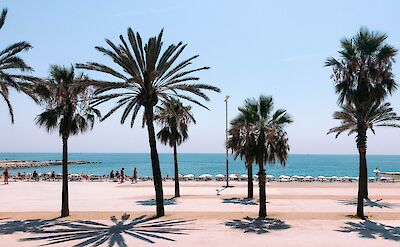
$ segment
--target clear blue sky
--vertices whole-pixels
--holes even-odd
[[[165,44],[181,41],[189,44],[184,57],[199,53],[198,66],[210,66],[211,70],[199,74],[204,82],[218,86],[223,90],[223,94],[211,94],[210,111],[194,107],[194,113],[199,123],[190,129],[190,139],[179,148],[183,152],[224,152],[225,107],[223,97],[230,94],[229,113],[232,118],[237,112],[237,108],[246,97],[257,97],[260,93],[273,96],[277,107],[287,108],[295,121],[288,129],[292,153],[356,153],[354,138],[345,136],[335,140],[333,136],[326,136],[327,130],[338,123],[332,120],[332,112],[338,109],[329,70],[322,65],[328,56],[337,56],[340,38],[354,35],[362,25],[389,34],[388,42],[400,49],[400,1],[350,1],[346,0],[326,1],[216,1],[212,0],[192,1],[126,1],[75,0],[65,1],[43,0],[39,1],[25,0],[6,0],[0,2],[0,6],[10,9],[7,21],[0,33],[0,49],[16,41],[27,40],[35,47],[23,56],[34,69],[37,76],[46,76],[50,64],[68,65],[76,62],[97,61],[109,64],[109,60],[94,50],[94,45],[105,45],[104,37],[116,41],[121,33],[126,35],[127,27],[131,27],[146,38],[159,32],[161,28],[165,29]],[[15,109],[16,123],[11,126],[4,102],[0,102],[0,152],[61,152],[61,142],[56,133],[50,134],[34,125],[33,119],[40,111],[40,107],[32,103],[26,96],[12,93],[11,99]],[[119,113],[104,122],[97,124],[92,132],[70,139],[71,152],[148,152],[147,130],[141,128],[140,123],[132,129],[127,125],[119,125]],[[400,154],[400,130],[390,129],[379,129],[376,136],[369,135],[368,143],[369,153],[386,154]],[[400,90],[389,99],[400,113]],[[394,65],[395,78],[400,84],[400,62]],[[159,145],[160,152],[170,152],[169,148]],[[92,76],[101,79],[98,74]]]

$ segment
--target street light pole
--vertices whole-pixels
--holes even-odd
[[[225,96],[225,100],[224,100],[226,104],[226,141],[225,139],[226,143],[226,187],[229,187],[229,174],[228,157],[228,102],[229,96]]]

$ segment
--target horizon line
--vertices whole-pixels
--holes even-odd
[[[149,154],[150,156],[150,152],[68,152],[68,154]],[[358,153],[289,153],[289,155],[358,155]],[[62,152],[21,152],[17,151],[19,152],[0,152],[0,154],[62,154]],[[224,154],[225,156],[225,152],[181,152],[177,154]],[[370,155],[391,156],[400,156],[400,154],[386,154],[372,153],[368,154],[367,152],[367,156]],[[174,154],[171,152],[160,152],[157,154]],[[233,154],[229,153],[230,157]]]

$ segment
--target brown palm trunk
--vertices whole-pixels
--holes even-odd
[[[158,154],[156,144],[156,140],[154,127],[153,120],[153,106],[145,106],[145,114],[148,132],[149,142],[151,154],[152,167],[153,177],[154,186],[156,195],[156,209],[157,217],[161,217],[165,215],[164,208],[164,203],[163,192],[161,172],[160,167]]]
[[[266,207],[266,173],[263,164],[259,164],[259,175],[258,173],[259,179],[259,217],[261,217],[263,218],[267,216]]]
[[[359,121],[358,124],[358,130],[357,143],[359,154],[359,176],[358,189],[357,212],[357,216],[363,219],[365,218],[364,213],[364,198],[368,198],[367,188],[368,182],[367,173],[366,150],[366,143],[367,139],[366,134],[366,123],[363,121]]]
[[[63,144],[63,149],[62,178],[62,200],[61,213],[61,217],[64,217],[69,216],[69,209],[68,180],[68,140],[67,136],[62,138]]]
[[[248,196],[246,197],[250,198],[253,198],[253,179],[252,168],[252,164],[250,164],[246,162],[248,177]]]
[[[175,142],[174,147],[174,171],[175,187],[175,197],[180,197],[179,178],[178,171],[178,163],[177,150],[177,146]]]

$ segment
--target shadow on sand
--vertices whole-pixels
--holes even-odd
[[[225,221],[225,226],[227,226],[233,228],[242,230],[246,233],[253,232],[253,233],[262,234],[270,232],[270,231],[281,230],[289,229],[290,225],[286,224],[285,222],[278,219],[266,218],[259,218],[245,217],[245,218],[238,220],[234,220],[226,222]]]
[[[155,206],[156,204],[156,203],[155,199],[148,199],[150,200],[137,201],[138,206],[139,205],[146,206]],[[164,199],[164,204],[165,206],[172,205],[176,205],[177,203],[175,198],[172,198],[168,199]]]
[[[398,206],[399,205],[395,203],[385,202],[381,201],[384,199],[380,199],[375,201],[371,200],[364,200],[364,206],[374,208],[374,207],[379,208],[390,208]],[[340,200],[338,201],[340,204],[353,206],[357,206],[357,199],[353,199],[351,200]]]
[[[92,221],[76,221],[38,220],[16,221],[10,221],[0,225],[0,234],[12,234],[16,232],[24,232],[38,234],[38,236],[20,239],[20,241],[47,241],[46,245],[51,245],[60,244],[63,246],[98,246],[107,242],[108,247],[114,246],[127,247],[124,236],[129,236],[148,243],[154,243],[158,240],[176,241],[170,236],[186,234],[185,232],[193,229],[184,228],[193,221],[181,220],[163,220],[155,218],[149,218],[141,216],[129,221],[130,215],[124,214],[119,221],[115,216],[111,217],[112,224],[109,225]]]
[[[223,198],[222,201],[222,203],[230,204],[234,204],[249,205],[258,205],[258,204],[254,199],[250,198]]]
[[[360,237],[365,238],[370,238],[374,239],[381,238],[396,241],[400,241],[400,227],[396,227],[375,222],[368,220],[358,222],[346,222],[346,226],[341,229],[336,231],[347,233],[355,232],[359,234]]]

